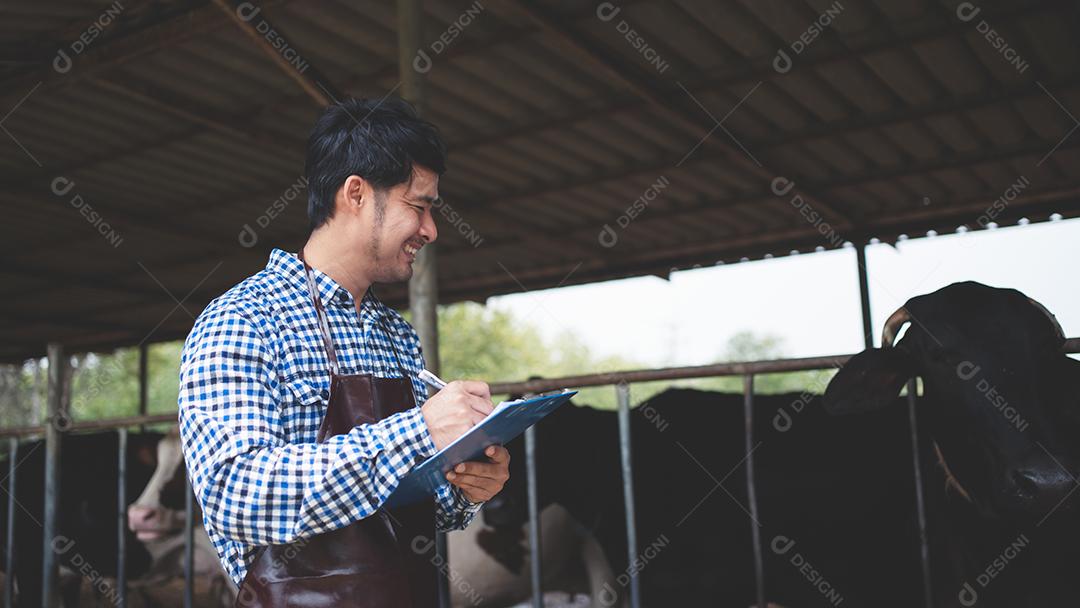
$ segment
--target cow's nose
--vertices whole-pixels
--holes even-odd
[[[1039,489],[1038,476],[1030,471],[1018,470],[1012,472],[1012,480],[1015,492],[1018,497],[1025,500],[1032,500],[1036,499],[1039,493]]]
[[[158,515],[158,511],[156,508],[137,505],[131,505],[128,509],[129,526],[138,523],[145,523],[152,520]]]
[[[1010,486],[1010,492],[1019,502],[1018,506],[1024,509],[1031,509],[1033,513],[1042,516],[1049,510],[1061,507],[1064,500],[1069,497],[1078,483],[1063,469],[1056,465],[1052,468],[1043,468],[1039,467],[1014,469],[1009,476]]]

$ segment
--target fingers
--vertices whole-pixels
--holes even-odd
[[[450,473],[453,477],[450,482],[461,490],[472,503],[488,501],[502,489],[502,484],[491,479]]]
[[[482,502],[488,500],[501,491],[509,477],[508,463],[510,459],[508,451],[503,446],[491,445],[485,451],[485,455],[489,457],[490,462],[474,461],[460,463],[451,471],[446,474],[446,478],[454,485],[460,488],[469,500],[473,502]]]
[[[468,402],[472,410],[476,411],[484,416],[490,414],[494,407],[490,399],[487,399],[476,396],[468,396]]]
[[[489,403],[491,399],[490,390],[488,384],[481,381],[464,380],[452,382],[451,385],[458,384],[467,393],[486,399]]]
[[[474,409],[466,410],[466,415],[470,423],[470,428],[478,424],[483,421],[486,417],[486,415]]]
[[[454,473],[461,476],[472,476],[505,481],[508,477],[508,472],[505,466],[497,464],[492,464],[480,462],[467,462],[457,465],[453,470]]]
[[[510,460],[510,455],[507,449],[500,445],[492,445],[485,450],[485,454],[493,463],[500,464],[508,464]]]

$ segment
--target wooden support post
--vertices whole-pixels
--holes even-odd
[[[138,403],[138,416],[146,416],[148,407],[148,345],[144,343],[139,346],[138,375],[139,388]],[[140,425],[140,431],[144,432],[146,429],[146,425]]]

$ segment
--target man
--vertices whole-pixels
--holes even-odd
[[[444,530],[465,528],[483,503],[497,493],[508,478],[509,453],[498,445],[487,449],[488,461],[463,463],[450,472],[433,501],[395,510],[381,508],[402,477],[416,465],[461,435],[493,409],[487,384],[455,381],[425,401],[426,387],[416,376],[425,364],[413,327],[374,296],[373,284],[408,281],[417,252],[438,236],[431,211],[438,200],[438,180],[445,170],[445,147],[434,125],[422,121],[404,101],[389,99],[381,102],[349,100],[325,110],[308,140],[306,167],[311,235],[298,256],[274,249],[266,268],[215,299],[200,316],[186,342],[180,369],[180,428],[186,464],[211,538],[228,573],[241,587],[238,606],[285,606],[300,600],[304,606],[428,606],[434,602],[435,574],[430,548],[435,525]]]

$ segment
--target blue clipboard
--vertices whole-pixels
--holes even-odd
[[[486,418],[456,440],[413,469],[406,475],[385,502],[384,507],[404,506],[434,495],[439,486],[449,483],[444,475],[459,463],[479,459],[488,446],[506,444],[518,436],[531,426],[571,399],[577,392],[568,390],[554,395],[550,394],[500,403]]]

